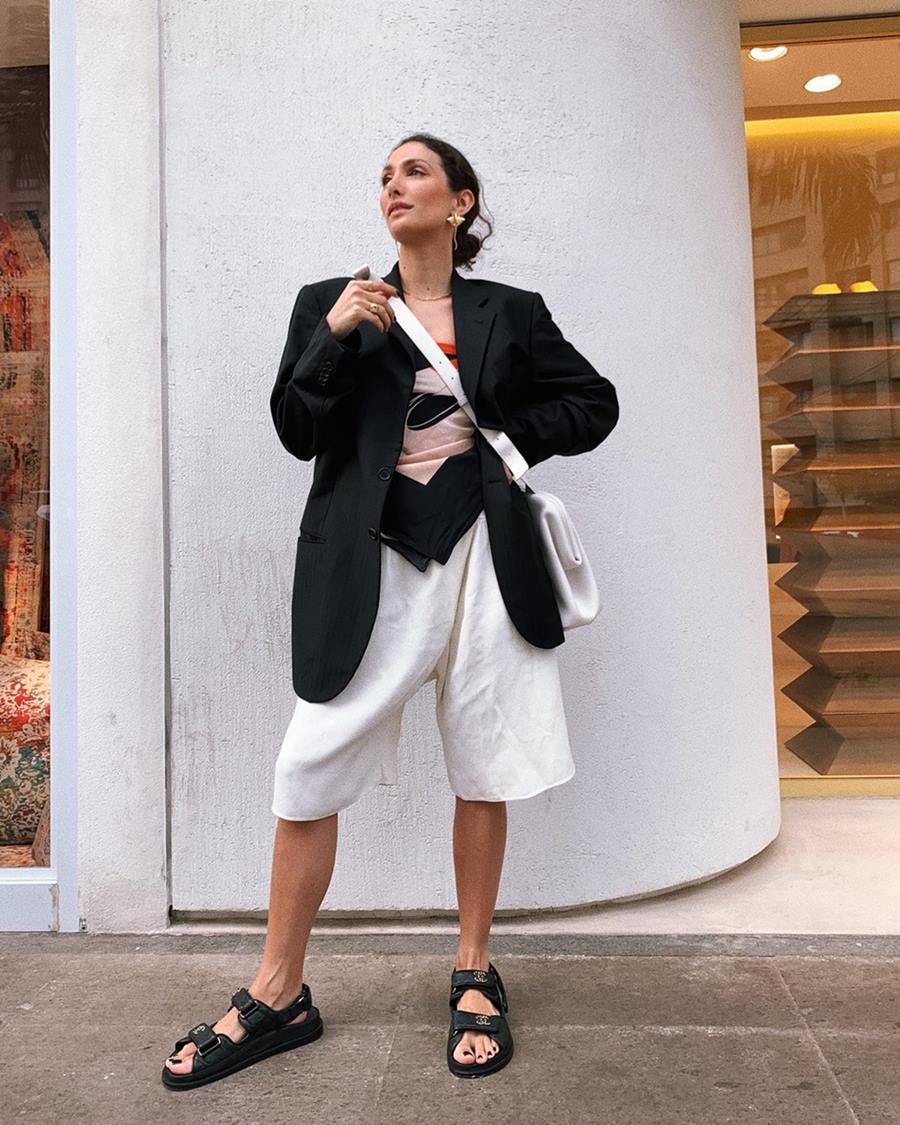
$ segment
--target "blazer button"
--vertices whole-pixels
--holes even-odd
[[[378,535],[376,528],[372,527],[368,527],[368,534],[371,539],[377,539]]]
[[[389,480],[392,475],[392,470],[388,467],[381,467],[378,471],[378,475],[381,480]]]

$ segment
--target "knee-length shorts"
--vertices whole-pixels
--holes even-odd
[[[404,705],[427,681],[436,680],[436,714],[449,784],[455,795],[468,800],[504,801],[530,797],[570,779],[575,773],[562,697],[557,649],[532,646],[515,628],[502,599],[491,556],[486,515],[483,509],[443,565],[432,559],[423,573],[382,540],[379,606],[367,648],[349,684],[332,700],[313,703],[298,697],[275,764],[273,814],[287,820],[315,820],[346,808],[375,785],[399,785],[399,743]]]

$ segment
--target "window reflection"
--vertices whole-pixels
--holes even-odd
[[[748,175],[751,201],[764,480],[779,740],[783,776],[900,776],[900,235],[900,113],[893,109],[851,114],[837,102],[832,113],[755,119],[747,122]],[[877,45],[855,44],[857,64],[862,65],[866,50],[885,50],[883,39]],[[848,54],[841,69],[846,94],[854,89]]]

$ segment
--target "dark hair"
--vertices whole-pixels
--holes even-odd
[[[452,251],[454,267],[462,266],[471,271],[476,257],[485,241],[493,232],[493,225],[481,212],[481,185],[469,161],[458,149],[448,142],[427,133],[419,132],[404,137],[394,148],[411,141],[421,142],[438,155],[452,191],[470,190],[474,196],[474,203],[465,215],[464,220],[455,230],[457,248]],[[478,218],[488,227],[486,233],[480,236],[471,232],[470,228]]]

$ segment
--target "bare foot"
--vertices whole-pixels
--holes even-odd
[[[238,1021],[238,1011],[233,1006],[228,1009],[227,1013],[212,1026],[212,1031],[225,1033],[236,1043],[245,1038],[248,1033]],[[177,1053],[166,1059],[165,1064],[173,1074],[190,1074],[193,1067],[192,1057],[197,1049],[193,1042],[189,1042]],[[258,999],[276,1009],[284,1009],[298,997],[298,991],[291,994],[276,994],[270,998],[261,991],[257,994],[254,989],[250,989],[250,994],[254,999]],[[290,1024],[300,1023],[307,1018],[308,1011],[303,1011]]]

